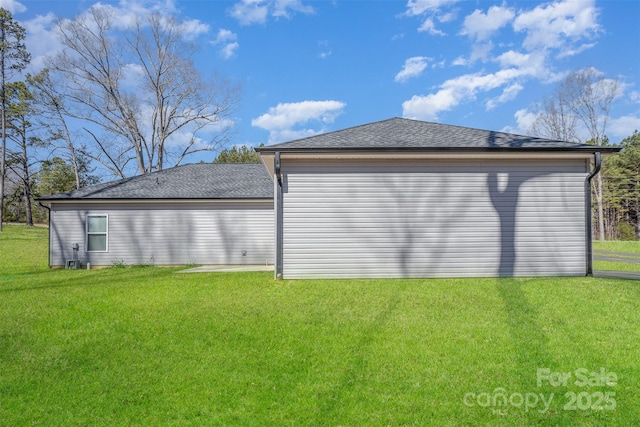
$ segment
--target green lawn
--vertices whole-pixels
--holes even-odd
[[[51,271],[46,268],[46,230],[7,225],[0,237],[0,425],[154,425],[299,425],[322,426],[408,425],[423,426],[501,425],[622,426],[637,425],[640,418],[640,282],[589,278],[426,280],[322,280],[274,281],[270,273],[175,274],[176,269],[149,268],[116,268],[101,270]],[[544,374],[548,368],[553,382],[568,372],[566,385],[552,385]],[[507,404],[492,399],[506,393]],[[609,382],[599,379],[601,368]],[[583,385],[585,375],[593,384]]]
[[[602,251],[623,253],[636,254],[636,258],[640,260],[640,241],[603,241],[605,242],[593,241],[593,247],[594,251]],[[620,258],[621,262],[617,262],[606,260],[594,260],[594,269],[599,270],[610,270],[634,272],[640,272],[640,264],[625,262],[625,257],[617,256],[614,254],[607,254],[614,258]]]
[[[640,255],[640,241],[604,241],[602,242],[598,241],[594,241],[593,246],[594,250],[621,252],[635,253]]]

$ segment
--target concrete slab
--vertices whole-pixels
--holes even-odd
[[[240,272],[263,271],[274,271],[274,265],[210,265],[208,266],[201,266],[179,271],[178,273],[195,273],[218,272]]]

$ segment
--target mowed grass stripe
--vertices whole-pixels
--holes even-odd
[[[633,425],[640,417],[640,400],[638,396],[640,343],[640,293],[636,282],[587,278],[423,280],[320,280],[274,281],[271,273],[175,274],[176,269],[148,268],[120,268],[86,271],[49,271],[46,267],[46,230],[39,230],[40,238],[30,239],[30,250],[21,250],[27,227],[9,227],[0,235],[1,275],[16,278],[0,281],[0,419],[8,425],[548,425]],[[619,376],[616,387],[537,386],[536,369],[549,368],[555,372],[572,372],[582,367],[595,372],[603,367]],[[492,393],[500,387],[508,393],[555,395],[548,412],[511,405],[496,407],[464,404],[465,394]],[[615,391],[615,410],[565,410],[566,393]],[[31,254],[30,260],[5,260],[25,251]]]

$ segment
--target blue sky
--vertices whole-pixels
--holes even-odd
[[[101,5],[115,8],[123,20],[136,13],[160,10],[183,19],[200,48],[196,58],[198,68],[205,76],[215,71],[242,85],[242,98],[233,119],[233,143],[254,145],[274,143],[394,117],[404,117],[493,130],[528,134],[536,102],[553,91],[556,84],[571,71],[592,66],[607,78],[618,78],[622,87],[612,109],[607,134],[614,143],[640,128],[640,6],[639,0],[478,1],[437,0],[369,1],[244,0],[238,1],[101,1]],[[28,47],[34,57],[29,71],[37,73],[42,65],[42,56],[60,49],[51,33],[56,19],[76,17],[96,3],[92,1],[28,1],[0,0],[0,5],[12,11],[15,17],[28,31]]]

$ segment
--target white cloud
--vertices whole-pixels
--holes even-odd
[[[442,7],[450,5],[455,3],[459,0],[409,0],[407,4],[407,15],[412,16],[420,15],[426,12],[436,11]]]
[[[502,68],[511,66],[520,67],[524,66],[530,62],[532,54],[525,54],[511,50],[505,52],[497,57],[496,60]]]
[[[501,95],[495,98],[490,99],[486,104],[486,109],[491,110],[499,105],[514,99],[525,87],[518,83],[514,83],[506,87],[503,91]]]
[[[516,120],[516,127],[506,126],[501,131],[506,132],[524,135],[529,135],[532,133],[531,130],[535,121],[538,115],[525,109],[520,109],[513,115]]]
[[[494,44],[490,41],[486,42],[480,43],[475,43],[473,46],[470,58],[469,57],[469,62],[472,63],[478,60],[487,61],[491,52],[494,48]]]
[[[436,27],[435,18],[441,23],[452,22],[456,17],[456,12],[454,11],[442,12],[441,9],[452,5],[458,2],[460,0],[409,0],[407,4],[407,10],[404,15],[411,16],[421,16],[425,18],[422,24],[418,29],[419,32],[426,32],[432,35],[442,36],[446,34]]]
[[[0,0],[0,7],[5,9],[9,11],[13,14],[23,12],[27,10],[26,6],[19,2],[14,0]]]
[[[45,56],[63,49],[55,35],[55,25],[57,19],[53,13],[49,13],[46,15],[39,15],[32,19],[27,21],[21,22],[26,31],[26,37],[25,42],[27,49],[31,54],[31,62],[27,68],[27,72],[36,73],[44,68],[44,60]]]
[[[252,126],[258,127],[263,129],[269,131],[269,143],[281,142],[284,141],[312,135],[322,132],[324,125],[332,123],[336,117],[343,113],[346,104],[342,102],[333,100],[328,100],[324,101],[305,101],[294,103],[280,103],[275,107],[271,107],[268,112],[251,121]],[[313,128],[309,127],[310,122],[320,124],[321,129],[317,130]]]
[[[222,56],[227,59],[228,59],[234,56],[236,51],[239,47],[239,43],[237,42],[233,42],[225,45],[221,51]]]
[[[265,23],[268,15],[268,6],[264,0],[244,0],[234,5],[230,12],[231,16],[237,19],[241,25],[249,25],[257,23]]]
[[[395,82],[404,82],[412,78],[419,77],[427,67],[427,62],[429,58],[421,56],[417,56],[406,59],[403,69],[395,76]]]
[[[548,84],[562,78],[564,72],[555,70],[551,60],[575,55],[596,45],[590,40],[598,35],[600,28],[597,22],[598,12],[594,5],[594,0],[557,0],[552,2],[539,5],[527,10],[517,11],[504,5],[489,7],[486,11],[476,10],[465,18],[460,33],[471,38],[473,42],[469,54],[458,56],[450,64],[471,67],[478,61],[495,63],[500,69],[492,72],[483,71],[454,77],[441,83],[432,93],[415,95],[403,103],[403,116],[428,120],[437,119],[440,113],[454,109],[459,105],[475,99],[481,94],[490,94],[484,106],[490,110],[503,103],[515,99],[523,89],[526,80],[535,79]],[[427,14],[427,29],[433,34],[443,34],[435,26],[433,18],[449,2],[432,0],[409,2],[408,15]],[[491,54],[496,47],[492,39],[496,32],[506,28],[525,34],[521,47],[512,47],[513,43],[498,46],[506,51],[496,54]],[[395,79],[403,77],[404,69]],[[411,76],[406,65],[407,76]],[[501,93],[491,94],[499,89]]]
[[[221,46],[221,55],[226,59],[232,58],[239,47],[239,43],[237,41],[237,35],[231,31],[226,29],[220,29],[216,37],[211,43],[215,45]]]
[[[458,57],[452,61],[452,65],[457,66],[464,66],[468,64],[468,60],[465,58],[461,56],[459,57]]]
[[[632,135],[635,130],[640,131],[640,117],[633,115],[626,115],[624,116],[610,119],[608,123],[608,129],[607,134],[620,140]],[[619,142],[614,139],[612,142]]]
[[[304,4],[299,0],[243,0],[233,5],[229,12],[231,16],[238,20],[241,25],[264,24],[270,15],[277,18],[290,18],[293,12],[308,14],[314,13],[314,9],[310,6]]]
[[[290,18],[290,11],[298,12],[306,14],[310,14],[314,13],[313,7],[304,4],[299,0],[276,0],[272,14],[275,17],[279,17]]]
[[[442,14],[438,16],[438,18],[439,22],[444,23],[450,22],[455,20],[457,17],[457,11],[451,11]]]
[[[513,22],[513,30],[526,32],[526,36],[522,46],[529,50],[556,48],[561,50],[561,52],[574,50],[572,44],[586,38],[592,38],[601,30],[597,22],[598,11],[595,6],[595,0],[563,0],[539,5],[532,10],[520,13]]]
[[[476,10],[471,14],[465,17],[461,34],[466,35],[479,41],[487,40],[493,33],[507,24],[512,20],[515,15],[514,9],[498,6],[491,6],[488,10],[486,14],[479,10]]]
[[[515,12],[509,8],[496,6],[492,6],[488,10],[486,14],[480,10],[476,10],[465,18],[460,34],[469,36],[474,42],[471,53],[468,59],[459,59],[458,65],[470,65],[479,60],[483,62],[487,61],[494,47],[494,43],[489,39],[496,31],[505,26],[514,18]]]
[[[432,18],[431,17],[426,19],[425,20],[418,30],[420,32],[427,32],[432,35],[437,35],[441,36],[446,34],[437,28]]]
[[[530,134],[534,124],[537,118],[537,114],[530,112],[525,109],[521,109],[516,112],[514,116],[516,120],[520,133],[525,135]]]
[[[459,100],[453,90],[449,89],[443,89],[434,94],[430,94],[425,96],[414,95],[410,100],[403,102],[403,116],[407,118],[411,118],[423,120],[435,120],[440,112],[449,110],[458,104]]]
[[[201,35],[208,33],[210,28],[210,26],[196,19],[189,19],[191,20],[182,21],[180,24],[180,31],[182,32],[182,36],[186,39],[193,39]]]
[[[631,101],[635,103],[640,103],[640,92],[634,90],[629,92],[628,96]]]
[[[523,54],[513,51],[508,51],[497,57],[495,61],[499,63],[501,69],[514,68],[522,70],[525,75],[547,82],[552,82],[558,79],[557,74],[549,68],[544,52],[535,52]]]
[[[228,43],[226,42],[238,40],[237,39],[237,35],[231,31],[226,29],[220,29],[217,34],[216,39],[212,42],[215,44]]]
[[[557,56],[558,60],[566,57],[574,56],[578,54],[595,46],[597,44],[595,43],[586,43],[572,49],[572,48],[565,49],[560,52]]]
[[[426,120],[435,120],[441,112],[448,111],[465,101],[474,100],[479,92],[487,92],[506,85],[513,86],[510,95],[517,87],[513,82],[517,79],[530,77],[536,72],[535,68],[510,68],[500,70],[495,73],[483,74],[477,73],[464,75],[445,81],[437,92],[424,96],[417,95],[403,103],[403,117]]]

